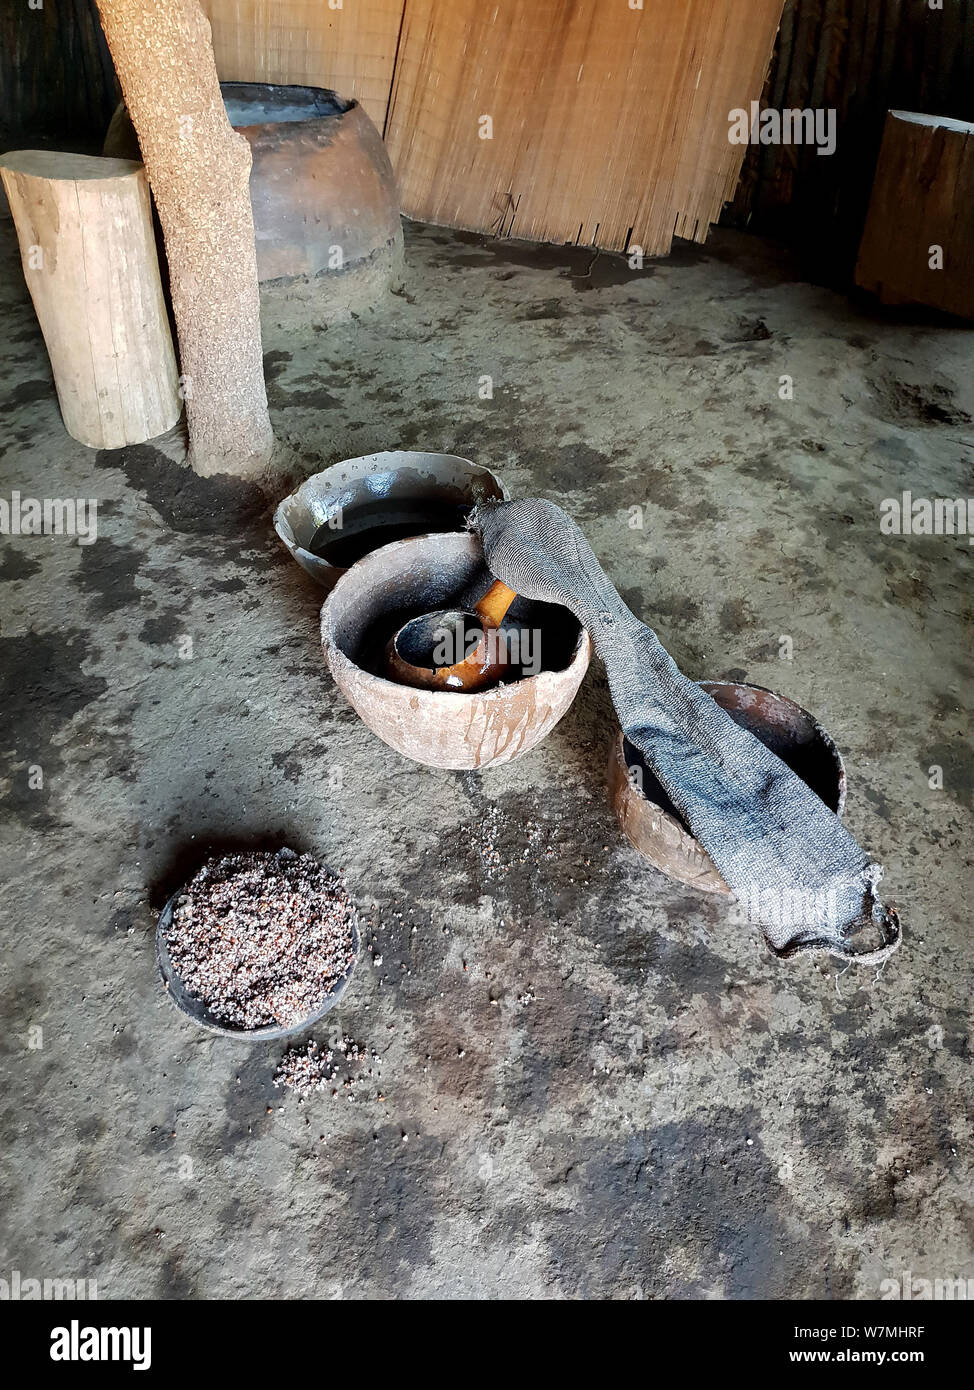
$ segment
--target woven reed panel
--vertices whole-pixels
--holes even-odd
[[[308,85],[330,88],[347,98],[357,98],[381,132],[384,126],[402,16],[404,0],[343,0],[342,9],[331,9],[326,0],[200,0],[211,22],[216,63],[221,79]]]
[[[621,249],[638,244],[648,255],[667,253],[674,233],[702,240],[735,185],[745,147],[728,143],[728,111],[759,97],[781,12],[782,0],[645,0],[643,9],[593,0],[406,0],[387,127],[387,140],[405,212],[416,218],[500,234]],[[479,138],[482,116],[493,121],[493,139]]]

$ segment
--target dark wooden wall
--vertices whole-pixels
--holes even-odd
[[[64,148],[99,147],[116,101],[114,71],[92,0],[44,0],[43,9],[31,9],[27,0],[0,0],[0,149],[42,146],[56,141]]]
[[[737,193],[723,220],[776,234],[800,246],[813,270],[829,278],[848,279],[864,223],[887,109],[908,109],[974,121],[974,0],[943,0],[942,10],[930,9],[928,0],[787,0],[762,103],[775,108],[834,107],[837,111],[837,149],[832,156],[820,156],[809,146],[750,146]]]

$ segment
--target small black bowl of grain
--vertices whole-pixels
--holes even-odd
[[[341,880],[311,857],[286,848],[273,852],[235,853],[207,859],[184,889],[172,896],[160,915],[156,931],[157,961],[167,992],[184,1014],[211,1032],[248,1041],[279,1039],[297,1034],[318,1021],[343,995],[359,952],[357,912]]]

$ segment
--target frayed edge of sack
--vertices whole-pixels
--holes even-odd
[[[879,897],[878,886],[884,874],[883,866],[875,861],[865,864],[860,875],[863,897],[861,914],[848,926],[841,941],[822,938],[779,948],[766,936],[767,945],[777,958],[785,959],[802,954],[828,954],[848,964],[871,966],[884,964],[902,944],[902,924],[894,906],[885,904]],[[869,928],[877,929],[882,938],[882,945],[863,950],[855,950],[847,941],[859,932]]]

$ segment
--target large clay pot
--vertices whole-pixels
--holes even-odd
[[[397,275],[403,260],[403,240],[393,172],[379,133],[360,105],[327,90],[311,87],[229,82],[220,84],[231,123],[250,142],[253,155],[250,189],[254,218],[259,279],[263,282],[340,273],[368,265],[382,280],[384,270],[390,283]],[[124,105],[113,116],[103,154],[140,159],[137,140]]]

